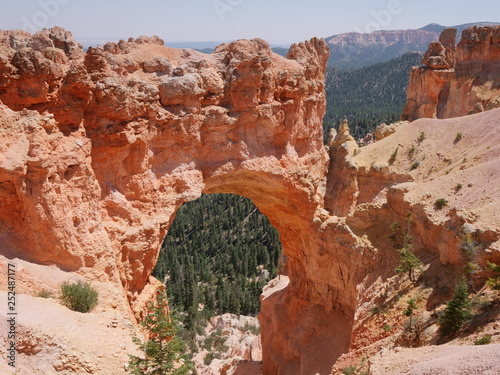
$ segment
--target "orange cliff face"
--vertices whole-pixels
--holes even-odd
[[[404,120],[414,120],[420,118],[446,118],[457,117],[492,109],[500,106],[500,26],[471,27],[463,31],[460,43],[455,47],[456,29],[445,29],[441,35],[439,42],[432,42],[423,60],[425,67],[414,67],[411,72],[409,85],[407,91],[407,102],[402,116]]]
[[[47,275],[62,274],[94,280],[110,292],[102,296],[98,311],[115,310],[123,316],[139,316],[158,284],[150,275],[158,256],[160,246],[179,206],[206,193],[233,193],[250,197],[278,230],[288,262],[289,284],[264,298],[261,313],[264,374],[328,373],[335,359],[349,348],[356,301],[356,282],[374,260],[345,225],[323,209],[328,159],[322,140],[322,119],[325,109],[324,74],[329,47],[319,38],[292,46],[287,60],[275,54],[263,39],[243,40],[219,46],[212,55],[166,48],[159,38],[140,37],[83,51],[66,30],[53,28],[31,35],[21,31],[0,32],[0,165],[0,221],[3,265],[11,258],[27,266],[18,291],[32,295],[53,283]],[[26,362],[36,362],[36,356],[26,356]]]

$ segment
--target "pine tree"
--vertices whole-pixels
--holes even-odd
[[[500,266],[494,263],[487,261],[487,270],[493,273],[493,275],[488,279],[487,283],[492,289],[496,290],[500,290]]]
[[[155,302],[151,302],[148,306],[148,312],[144,320],[140,323],[147,331],[149,335],[148,341],[143,341],[136,337],[134,338],[134,342],[139,346],[139,350],[144,353],[144,357],[134,356],[130,355],[129,366],[132,375],[162,375],[166,374],[177,375],[184,375],[191,374],[193,368],[190,362],[180,354],[184,352],[184,343],[177,334],[179,328],[177,323],[173,316],[167,314],[168,308],[167,298],[165,293],[159,293]]]
[[[407,223],[405,231],[400,236],[403,243],[401,248],[397,250],[400,256],[400,260],[394,271],[399,274],[407,273],[411,282],[415,283],[417,279],[415,276],[415,271],[422,271],[423,267],[423,264],[413,251],[412,238],[410,234],[410,227],[412,220],[412,213],[410,211],[406,216]],[[392,233],[389,237],[394,241],[395,246],[398,246],[398,233],[401,229],[401,225],[398,223],[394,223],[389,226]]]
[[[402,249],[398,250],[400,257],[400,261],[398,265],[395,269],[395,272],[399,274],[408,273],[410,281],[414,282],[416,281],[415,272],[417,270],[421,271],[423,265],[419,258],[414,254],[412,244],[406,244]]]
[[[447,306],[439,320],[443,337],[453,333],[459,330],[471,316],[471,303],[468,297],[468,288],[465,279],[461,279],[455,291],[451,300],[447,304]]]

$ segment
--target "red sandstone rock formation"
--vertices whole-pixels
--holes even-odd
[[[424,117],[431,118],[444,118],[457,117],[500,107],[500,26],[485,26],[466,29],[462,34],[462,38],[459,44],[455,47],[456,29],[445,29],[441,35],[440,41],[431,43],[423,61],[426,66],[412,69],[407,94],[407,102],[403,114],[403,120],[413,120]]]
[[[95,371],[104,365],[107,373],[121,374],[132,343],[122,341],[135,330],[119,318],[121,352],[115,353],[112,329],[106,331],[106,346],[98,339],[80,348],[74,344],[79,335],[67,335],[76,326],[98,338],[102,327],[116,328],[115,320],[105,323],[112,311],[122,318],[138,317],[159,284],[150,274],[156,261],[160,245],[180,205],[205,193],[233,193],[250,197],[278,230],[288,259],[288,278],[283,277],[264,291],[260,316],[264,374],[328,374],[335,360],[347,350],[370,342],[362,330],[368,313],[383,293],[383,280],[392,276],[397,257],[387,238],[387,226],[414,211],[415,250],[439,259],[432,266],[438,269],[460,269],[458,245],[464,226],[484,248],[487,259],[500,262],[498,203],[498,110],[459,120],[426,120],[400,126],[392,135],[359,150],[353,143],[346,125],[330,143],[330,160],[322,142],[321,122],[325,107],[323,76],[329,49],[318,39],[292,46],[287,60],[272,53],[267,43],[261,40],[239,41],[219,46],[212,55],[166,48],[160,39],[141,37],[82,51],[66,31],[56,28],[31,35],[17,31],[0,33],[0,238],[2,242],[0,276],[5,277],[5,264],[11,260],[19,265],[18,293],[35,295],[42,288],[55,289],[63,279],[86,278],[99,285],[102,297],[93,319],[81,319],[77,313],[69,313],[61,328],[47,316],[45,324],[54,330],[40,328],[40,316],[29,316],[22,323],[22,344],[30,348],[19,354],[32,373],[46,373],[54,361],[62,372]],[[411,154],[419,160],[419,167],[411,171],[410,151],[422,130],[426,135]],[[432,202],[446,193],[450,207],[436,213]],[[63,310],[52,301],[43,301],[49,312]],[[473,180],[459,196],[452,187]],[[470,46],[474,54],[485,57],[488,53]],[[463,140],[454,144],[456,131],[463,132]],[[397,147],[400,155],[390,164],[390,156]],[[89,359],[89,353],[99,352],[103,356]],[[444,60],[453,51],[444,46]],[[458,71],[461,52],[458,47],[456,65]],[[57,336],[49,341],[47,332]],[[479,68],[470,62],[470,71]]]
[[[163,47],[161,39],[144,37],[112,43],[83,52],[66,31],[56,28],[30,35],[22,31],[2,32],[0,42],[0,187],[0,231],[3,255],[59,269],[114,286],[119,301],[102,298],[100,309],[115,308],[127,315],[127,300],[137,317],[157,286],[150,277],[162,241],[179,205],[207,193],[234,193],[250,197],[279,231],[288,260],[290,284],[264,301],[260,319],[263,328],[264,374],[326,373],[340,354],[348,349],[356,301],[355,276],[363,254],[352,233],[343,224],[331,220],[322,208],[328,159],[322,141],[321,121],[325,110],[324,73],[329,48],[318,38],[292,46],[287,60],[273,53],[264,40],[242,40],[219,46],[212,55]],[[345,261],[351,258],[356,267],[347,268]],[[352,249],[347,257],[342,252],[346,246]],[[20,290],[29,291],[29,285],[21,283]]]

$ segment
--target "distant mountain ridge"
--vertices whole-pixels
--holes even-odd
[[[435,32],[439,34],[446,28],[456,28],[458,32],[458,34],[459,38],[462,32],[462,31],[469,27],[476,26],[481,27],[479,26],[499,25],[499,23],[493,22],[478,22],[474,23],[470,23],[453,26],[444,26],[434,23],[432,23],[419,29],[420,30]]]
[[[332,36],[325,38],[330,48],[330,58],[327,66],[348,70],[369,66],[374,64],[391,60],[411,51],[425,52],[430,42],[437,41],[442,30],[448,27],[437,24],[430,24],[422,28],[415,30],[382,30],[369,33],[364,33],[350,32]],[[496,25],[499,23],[487,22],[479,22],[453,26],[449,26],[458,29],[459,38],[463,30],[474,25],[482,26],[491,25]]]

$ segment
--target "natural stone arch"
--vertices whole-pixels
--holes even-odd
[[[10,45],[1,61],[5,72],[11,72],[8,89],[0,91],[2,133],[8,140],[2,150],[4,155],[16,155],[0,167],[0,197],[6,204],[0,214],[5,252],[36,263],[51,265],[103,282],[121,286],[123,294],[119,308],[124,314],[133,313],[138,316],[156,288],[158,282],[150,277],[163,239],[179,206],[206,193],[233,193],[249,197],[279,231],[285,253],[288,257],[289,285],[264,299],[260,319],[263,328],[264,374],[327,374],[339,355],[348,349],[357,300],[356,289],[363,271],[361,244],[340,219],[330,216],[323,208],[328,162],[328,156],[323,145],[321,123],[325,109],[324,78],[328,49],[324,41],[316,39],[292,46],[287,59],[274,54],[263,40],[239,41],[219,46],[212,55],[165,48],[157,37],[109,43],[101,48],[91,48],[85,55],[64,30],[56,28],[31,36],[16,32],[0,41]],[[33,66],[43,67],[42,75],[32,71]],[[59,44],[72,47],[58,49]]]

